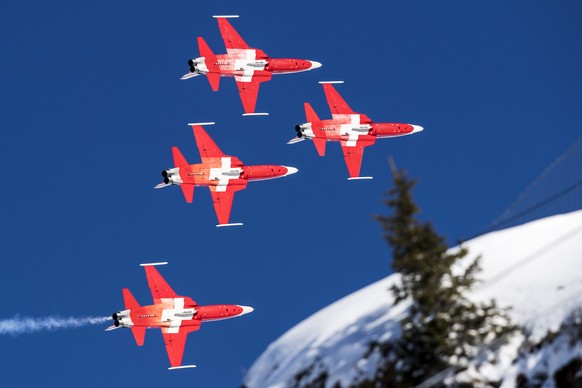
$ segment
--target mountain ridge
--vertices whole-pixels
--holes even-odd
[[[522,379],[532,383],[536,374],[550,378],[570,360],[582,357],[582,347],[576,333],[563,339],[560,331],[567,321],[579,319],[575,313],[582,308],[582,271],[578,269],[582,250],[582,210],[570,213],[549,217],[511,228],[482,235],[463,244],[469,251],[466,262],[480,255],[482,270],[478,275],[482,282],[470,292],[469,297],[476,301],[496,299],[500,307],[507,307],[514,322],[525,329],[524,334],[518,334],[508,339],[508,343],[495,350],[485,352],[494,362],[476,360],[455,375],[456,381],[477,382],[494,381],[503,386],[512,386]],[[399,274],[392,274],[348,295],[325,307],[292,328],[271,344],[255,362],[246,375],[244,385],[248,387],[289,387],[309,385],[331,387],[337,385],[348,386],[372,379],[383,357],[372,344],[388,344],[400,335],[399,321],[406,315],[409,301],[394,305],[394,299],[389,290],[390,286],[399,280]],[[539,370],[541,363],[532,361],[531,357],[544,358],[537,352],[545,346],[554,347],[556,358],[547,359],[545,373]],[[556,340],[575,343],[570,350],[556,344]],[[528,353],[527,348],[532,346],[540,348]]]

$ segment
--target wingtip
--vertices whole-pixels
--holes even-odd
[[[169,366],[168,370],[174,370],[183,369],[192,368],[196,368],[196,365],[180,365],[182,366],[170,367]]]
[[[255,113],[245,113],[241,115],[243,116],[267,116],[270,114],[267,112],[257,112]]]
[[[153,266],[166,265],[169,263],[167,262],[154,262],[152,263],[142,263],[139,265],[143,267],[148,266]]]
[[[216,226],[217,228],[228,227],[237,226],[241,226],[244,224],[242,223],[227,223],[225,224],[217,224]]]
[[[198,126],[207,125],[205,126],[209,125],[213,125],[216,123],[214,122],[198,122],[196,123],[189,123],[186,125],[190,126],[194,126],[196,125]]]

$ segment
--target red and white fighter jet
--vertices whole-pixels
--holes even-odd
[[[192,368],[196,365],[182,365],[182,359],[188,333],[199,330],[202,323],[206,321],[214,321],[237,317],[252,312],[252,307],[236,305],[218,305],[200,306],[190,298],[177,295],[160,274],[154,266],[167,264],[167,262],[141,264],[145,269],[148,284],[152,294],[154,305],[140,306],[127,287],[122,289],[123,294],[125,310],[116,312],[112,316],[115,324],[105,329],[108,331],[120,328],[130,328],[139,347],[144,345],[146,328],[161,328],[171,367],[168,369]]]
[[[267,113],[255,113],[255,107],[260,84],[270,80],[273,74],[301,72],[321,67],[321,63],[307,60],[286,58],[271,58],[262,50],[249,47],[229,22],[227,18],[237,18],[239,15],[227,15],[223,16],[212,16],[217,19],[221,35],[227,50],[226,54],[215,55],[202,37],[198,37],[198,42],[200,57],[188,61],[191,71],[180,78],[184,80],[200,75],[206,75],[213,91],[218,91],[219,87],[220,77],[235,77],[236,82],[245,112],[243,115],[267,115]]]
[[[350,176],[349,180],[356,179],[372,179],[372,177],[363,177],[359,176],[364,147],[373,145],[377,138],[389,138],[413,134],[422,131],[423,127],[417,125],[398,123],[375,123],[368,116],[353,111],[331,84],[338,83],[343,83],[343,81],[322,81],[326,98],[332,114],[332,119],[321,120],[308,102],[304,103],[307,122],[294,126],[298,136],[287,143],[292,144],[308,139],[313,141],[319,155],[325,156],[326,141],[339,141],[341,146]]]
[[[249,181],[274,179],[297,173],[297,168],[279,165],[267,165],[245,166],[241,160],[236,157],[225,155],[218,147],[203,128],[202,125],[211,125],[215,122],[206,123],[191,123],[202,161],[202,163],[190,165],[186,160],[177,147],[172,147],[173,158],[175,167],[161,172],[165,182],[159,184],[154,188],[162,188],[174,185],[179,185],[187,202],[192,203],[195,186],[209,186],[215,210],[219,223],[217,227],[242,225],[242,223],[228,223],[235,192],[246,188]]]

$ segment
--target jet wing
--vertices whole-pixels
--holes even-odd
[[[217,17],[217,19],[221,35],[224,42],[226,48],[229,53],[233,50],[240,49],[249,49],[249,47],[246,43],[226,18],[222,17]]]
[[[336,90],[333,85],[328,83],[324,83],[323,86],[326,98],[328,104],[333,117],[337,115],[351,114],[355,113]]]
[[[268,71],[262,71],[258,70],[253,73],[249,81],[247,76],[235,76],[235,78],[240,97],[246,114],[250,114],[254,113],[259,90],[260,83],[268,81],[272,78],[272,73]]]
[[[161,303],[161,299],[164,298],[164,299],[169,298],[171,299],[177,297],[177,295],[174,291],[168,284],[154,266],[150,265],[144,266],[149,287],[151,291],[153,300],[155,304]]]
[[[176,333],[169,333],[167,328],[162,328],[162,333],[164,340],[171,367],[176,368],[180,367],[182,362],[183,354],[188,334],[194,331],[199,330],[200,324],[193,326],[186,326],[182,328]]]
[[[200,154],[203,163],[209,162],[209,159],[215,159],[224,156],[224,154],[208,134],[201,125],[192,125],[194,135]]]
[[[345,162],[347,166],[349,172],[350,178],[358,178],[360,171],[364,148],[373,144],[374,144],[374,140],[360,140],[355,142],[355,145],[350,145],[350,141],[345,141],[341,140],[341,146],[344,156]]]
[[[217,185],[213,186],[209,186],[213,202],[219,225],[224,226],[228,225],[230,215],[235,192],[245,189],[247,184],[246,180],[238,180],[225,180],[226,182],[219,181]]]

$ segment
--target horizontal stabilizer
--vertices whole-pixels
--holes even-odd
[[[196,187],[192,184],[181,184],[180,187],[183,193],[185,199],[187,203],[193,203],[194,187]]]
[[[243,116],[267,116],[270,114],[266,112],[260,112],[258,113],[245,113],[241,115]]]
[[[112,325],[108,327],[104,330],[106,331],[110,331],[115,330],[121,328],[121,326],[116,326]]]
[[[217,224],[216,227],[226,227],[237,226],[241,226],[244,224],[242,223],[229,223],[225,224]]]
[[[141,326],[131,326],[130,328],[134,336],[137,346],[143,346],[145,340],[146,328],[147,327]]]
[[[304,106],[306,117],[307,122],[313,123],[321,120],[319,118],[318,116],[315,112],[314,110],[308,102],[306,102],[305,101]]]
[[[141,266],[153,266],[166,265],[169,263],[167,262],[156,262],[152,263],[143,263],[139,265]]]
[[[172,147],[173,158],[175,167],[178,167],[180,170],[180,177],[187,176],[191,172],[191,168],[187,161],[177,147]],[[180,187],[187,203],[191,203],[193,201],[194,189],[194,184],[182,183]]]
[[[154,189],[159,189],[167,187],[172,185],[171,183],[167,183],[167,184],[163,182],[159,184],[154,187]]]
[[[198,76],[203,74],[197,73],[192,73],[190,72],[185,74],[179,79],[184,80],[185,80]]]
[[[220,74],[216,73],[207,73],[206,75],[209,82],[213,91],[218,91],[219,89],[220,78]]]
[[[315,137],[317,138],[313,138],[313,142],[320,157],[325,155],[326,145],[326,140],[325,138],[321,138]]]
[[[126,309],[135,309],[140,307],[139,303],[136,300],[128,288],[123,288],[122,291],[124,300],[124,304]]]
[[[342,84],[345,82],[343,81],[319,81],[320,84]]]
[[[239,18],[239,15],[214,15],[211,17],[216,18]]]
[[[216,92],[217,91],[220,84],[220,74],[216,73],[206,73],[206,78],[208,78],[208,82],[210,83],[210,88],[211,86],[212,90]]]
[[[188,163],[178,148],[178,147],[173,146],[172,149],[173,158],[175,167],[183,168],[187,170],[189,170],[189,165]]]
[[[122,288],[123,295],[125,308],[130,310],[139,308],[140,306],[139,304],[131,293],[128,288]],[[135,339],[137,346],[143,346],[145,338],[145,332],[146,328],[142,326],[131,326],[130,328]]]
[[[304,141],[305,139],[305,137],[297,138],[299,137],[294,137],[294,138],[287,142],[287,144],[293,144]]]
[[[371,176],[359,176],[357,177],[352,177],[346,179],[348,180],[370,180],[374,178]]]

